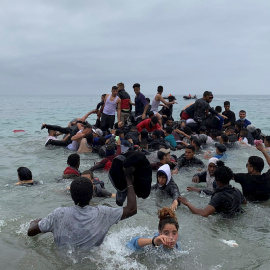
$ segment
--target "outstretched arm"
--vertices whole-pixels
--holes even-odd
[[[182,196],[178,197],[178,201],[182,202],[182,203],[188,207],[193,214],[197,214],[203,216],[203,217],[207,217],[215,212],[215,208],[213,206],[209,205],[208,205],[203,209],[198,208],[196,207],[192,204],[184,197],[180,197]]]
[[[265,146],[264,148],[263,144],[259,144],[255,147],[260,151],[261,151],[265,158],[269,166],[270,166],[270,157],[266,151]]]
[[[178,102],[173,101],[169,102],[164,100],[164,99],[161,95],[160,97],[160,101],[162,101],[165,105],[169,105],[177,103]]]
[[[123,209],[123,214],[121,218],[121,220],[128,218],[136,214],[137,212],[137,207],[136,196],[133,185],[134,177],[133,179],[133,174],[135,170],[134,167],[130,167],[125,169],[125,174],[127,185],[127,204]]]

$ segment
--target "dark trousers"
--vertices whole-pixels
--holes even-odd
[[[108,115],[104,113],[102,113],[101,124],[101,130],[104,131],[108,130],[109,128],[112,129],[113,129],[113,127],[115,120],[115,115]]]
[[[64,128],[56,125],[47,125],[46,123],[46,128],[49,129],[53,130],[58,131],[64,134],[70,134],[68,139],[65,141],[51,140],[49,144],[52,145],[62,146],[66,146],[70,144],[72,141],[71,142],[71,137],[75,135],[78,131],[78,128],[76,127],[68,127]]]

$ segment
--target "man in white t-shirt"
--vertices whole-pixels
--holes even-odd
[[[133,174],[134,168],[132,167],[125,169],[125,173],[127,184],[127,188],[128,192],[127,197],[127,205],[122,208],[115,208],[99,205],[94,207],[89,205],[91,199],[93,194],[93,187],[92,183],[88,178],[82,177],[73,180],[70,187],[71,196],[76,206],[68,207],[59,207],[52,212],[46,217],[42,219],[32,221],[28,230],[28,236],[34,236],[40,233],[52,232],[54,236],[54,243],[60,248],[70,246],[78,247],[84,250],[88,250],[93,247],[101,245],[107,233],[111,226],[119,221],[137,214],[137,208],[136,197],[133,186]]]

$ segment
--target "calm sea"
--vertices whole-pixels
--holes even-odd
[[[58,182],[66,165],[66,161],[70,152],[64,148],[46,149],[44,143],[47,135],[46,130],[40,130],[41,123],[56,124],[67,127],[68,122],[75,117],[81,117],[96,106],[100,99],[100,95],[79,97],[73,96],[1,96],[0,143],[1,154],[0,207],[0,269],[62,269],[206,269],[269,269],[270,255],[270,203],[256,204],[249,204],[244,207],[245,213],[238,217],[228,220],[223,219],[217,215],[205,218],[191,214],[186,207],[182,206],[177,210],[177,214],[180,226],[179,231],[182,252],[162,253],[153,250],[140,253],[133,253],[126,249],[125,244],[130,238],[138,235],[145,236],[152,236],[157,230],[158,221],[157,210],[163,206],[170,205],[171,200],[159,201],[153,194],[146,200],[139,199],[137,215],[112,227],[103,244],[99,247],[82,256],[69,252],[65,258],[59,254],[53,242],[53,237],[50,233],[32,238],[27,237],[26,233],[31,220],[43,217],[59,206],[69,206],[73,203],[66,189],[70,182]],[[239,109],[245,109],[249,120],[265,134],[270,135],[270,115],[269,110],[270,96],[215,96],[211,106],[222,105],[225,100],[231,101],[231,109],[238,115]],[[205,207],[209,201],[209,197],[201,197],[196,193],[186,193],[186,187],[191,184],[192,175],[197,171],[190,169],[182,172],[174,177],[182,194],[198,207]],[[245,165],[250,154],[262,156],[255,148],[243,146],[236,150],[229,151],[227,164],[235,172],[246,172]],[[14,184],[17,180],[16,168],[24,166],[31,168],[35,180],[42,181],[42,185],[31,187],[15,187]],[[82,154],[80,171],[87,169],[100,157],[94,154]],[[191,101],[184,101],[181,96],[177,96],[178,104],[174,106],[174,118],[178,120],[181,109]],[[100,199],[94,198],[92,204],[108,204],[116,208],[115,200],[111,199]],[[107,173],[97,172],[96,176],[105,181],[108,190],[115,191],[108,181]],[[233,248],[223,243],[220,239],[235,240],[238,244],[238,248]],[[95,115],[89,117],[90,123],[94,123]],[[12,132],[20,128],[26,132],[16,133]],[[183,151],[177,151],[175,155],[180,156]],[[154,95],[148,95],[151,100]],[[264,171],[268,170],[267,164]],[[153,173],[154,183],[156,178]]]

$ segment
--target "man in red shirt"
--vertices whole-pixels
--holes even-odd
[[[142,130],[145,129],[149,132],[153,132],[155,130],[160,130],[161,128],[159,124],[158,123],[158,118],[155,116],[154,116],[150,119],[151,118],[147,119],[146,119],[141,122],[136,126],[139,133],[141,133]]]

